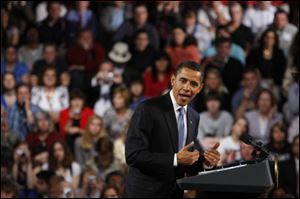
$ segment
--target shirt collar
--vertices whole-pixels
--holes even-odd
[[[180,108],[182,107],[182,106],[178,105],[175,98],[173,92],[173,88],[170,92],[170,95],[174,110],[175,110],[175,112]],[[186,106],[183,106],[184,109],[186,114],[187,110],[187,105],[185,105]]]

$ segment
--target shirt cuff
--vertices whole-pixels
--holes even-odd
[[[178,166],[177,159],[177,154],[174,154],[173,166],[176,167]]]

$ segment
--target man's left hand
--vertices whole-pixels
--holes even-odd
[[[220,154],[217,150],[218,146],[219,148],[220,143],[218,141],[213,147],[211,150],[207,151],[204,153],[205,161],[205,165],[210,166],[217,166],[217,165],[220,160]]]

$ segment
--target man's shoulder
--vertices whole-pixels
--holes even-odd
[[[139,108],[159,108],[163,107],[165,102],[168,94],[166,94],[164,95],[155,97],[144,100],[138,107]]]

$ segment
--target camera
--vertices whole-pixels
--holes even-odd
[[[114,73],[113,72],[109,72],[107,75],[107,81],[113,81],[114,75]]]

